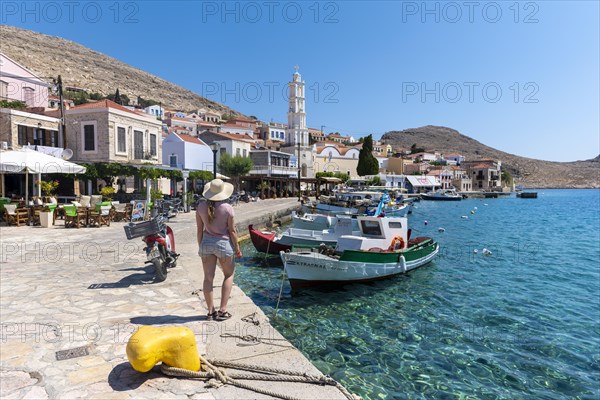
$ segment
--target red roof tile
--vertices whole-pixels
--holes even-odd
[[[176,136],[186,142],[191,143],[202,145],[207,145],[203,141],[198,138],[189,135],[174,133]]]
[[[136,112],[129,109],[110,100],[106,99],[95,102],[91,103],[86,103],[72,107],[68,110],[90,109],[110,108],[126,112],[133,114],[138,115]]]
[[[245,134],[233,134],[229,133],[219,132],[220,133],[216,133],[216,134],[228,139],[235,140],[237,140],[247,142],[254,143],[254,139],[249,136]]]

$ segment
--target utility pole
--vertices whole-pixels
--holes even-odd
[[[59,124],[60,132],[60,137],[62,137],[62,147],[67,148],[66,132],[65,125],[65,115],[64,106],[63,91],[62,80],[61,75],[57,75],[59,76],[55,82],[58,88],[60,107],[60,126]]]

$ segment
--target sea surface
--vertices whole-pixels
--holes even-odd
[[[306,290],[292,296],[289,282],[282,280],[283,269],[277,257],[257,254],[249,241],[244,244],[244,258],[237,269],[236,282],[271,318],[273,325],[296,346],[323,372],[338,380],[351,391],[368,399],[600,399],[600,190],[538,190],[538,199],[503,198],[493,199],[471,199],[458,202],[420,202],[408,219],[414,235],[433,236],[441,245],[440,256],[432,263],[405,275],[374,283],[348,285],[336,290]],[[274,318],[282,281],[283,294]],[[491,251],[491,255],[483,256],[483,249]]]

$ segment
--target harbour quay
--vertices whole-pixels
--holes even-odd
[[[2,320],[0,333],[2,397],[45,399],[54,398],[125,399],[166,398],[214,399],[311,398],[343,399],[348,398],[337,386],[279,381],[243,380],[247,385],[273,395],[264,394],[231,385],[209,385],[203,380],[175,378],[164,375],[157,365],[148,373],[137,372],[131,367],[125,352],[128,339],[141,326],[185,326],[193,331],[199,353],[208,360],[218,360],[296,372],[303,376],[323,377],[316,367],[272,326],[269,319],[241,289],[234,285],[228,308],[234,316],[229,321],[206,321],[207,311],[201,290],[203,278],[201,259],[197,255],[195,213],[182,213],[170,220],[180,256],[177,268],[170,269],[165,282],[153,283],[151,266],[146,265],[142,241],[126,241],[122,222],[100,229],[65,229],[60,219],[54,227],[2,227],[0,284]],[[250,223],[260,225],[270,221],[285,221],[300,205],[296,198],[288,198],[241,204],[235,207],[237,225],[241,235]],[[218,285],[215,289],[215,302],[219,301],[220,291]],[[223,279],[218,268],[215,284]],[[223,368],[233,375],[232,369]]]

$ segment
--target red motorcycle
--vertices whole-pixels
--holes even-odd
[[[155,282],[161,282],[166,279],[168,268],[175,268],[179,255],[175,251],[175,242],[173,230],[165,223],[169,219],[163,216],[159,216],[151,220],[137,223],[131,222],[124,226],[125,232],[128,240],[140,237],[146,244],[145,250],[147,257],[147,261],[153,264],[155,271]]]

